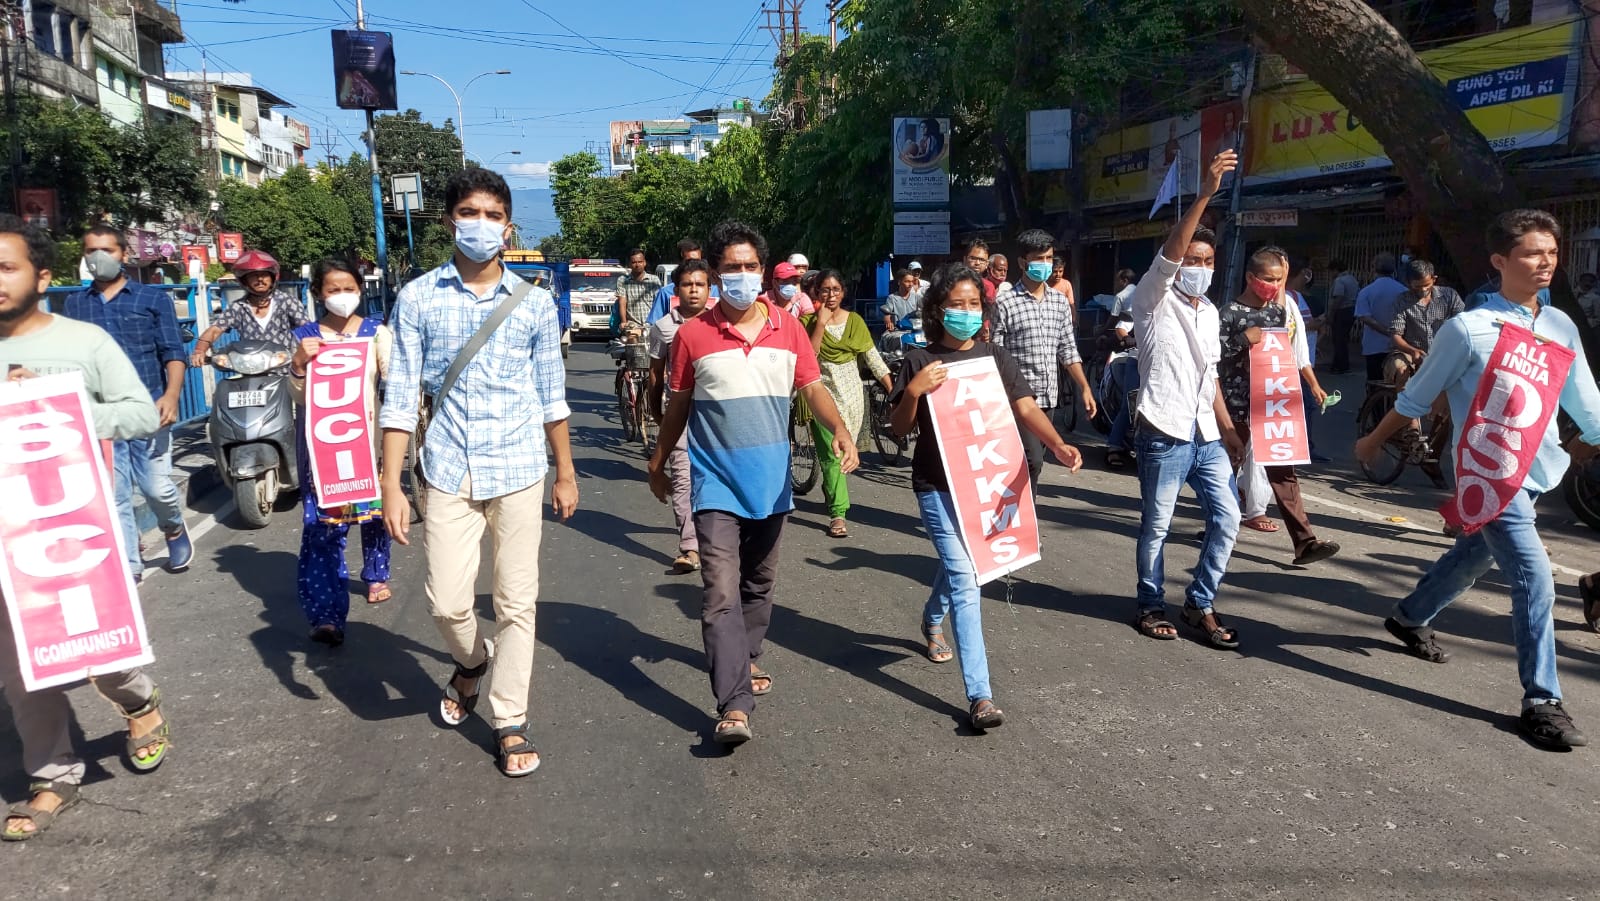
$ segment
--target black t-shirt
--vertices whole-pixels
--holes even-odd
[[[954,350],[935,342],[926,348],[912,348],[907,350],[890,399],[891,406],[896,404],[911,380],[924,368],[936,362],[946,364],[989,356],[995,359],[1007,397],[1013,401],[1034,396],[1034,391],[1010,355],[1001,347],[978,340],[969,350]],[[936,441],[928,403],[919,402],[917,413],[918,439],[913,453],[911,477],[913,491],[934,491],[948,492],[949,488],[944,471],[941,451]]]

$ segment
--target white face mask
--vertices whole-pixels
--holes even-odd
[[[1178,269],[1174,283],[1174,288],[1180,293],[1191,298],[1198,298],[1204,296],[1209,288],[1215,271],[1211,268],[1196,266],[1185,266]]]
[[[745,272],[738,272],[721,275],[721,299],[735,309],[742,310],[749,308],[756,300],[761,290],[761,273]]]
[[[323,299],[324,305],[329,312],[341,317],[348,317],[356,311],[361,301],[361,294],[354,292],[346,292],[344,293],[330,294]]]

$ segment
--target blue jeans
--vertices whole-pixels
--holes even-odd
[[[1240,515],[1232,465],[1221,440],[1205,442],[1177,439],[1142,424],[1135,433],[1137,465],[1143,503],[1136,559],[1138,576],[1137,601],[1140,613],[1164,610],[1164,546],[1180,490],[1186,482],[1195,492],[1205,518],[1205,538],[1193,580],[1186,591],[1187,605],[1210,612],[1238,533]]]
[[[982,630],[981,595],[974,566],[962,541],[951,494],[944,492],[931,491],[916,493],[923,523],[934,545],[939,561],[923,616],[925,624],[940,626],[950,613],[950,638],[959,662],[969,702],[992,698],[987,660]]]
[[[144,567],[139,548],[140,533],[135,519],[133,491],[136,487],[144,497],[155,516],[158,525],[165,534],[175,532],[184,525],[182,499],[171,475],[171,428],[164,428],[148,438],[114,442],[113,454],[113,476],[116,504],[125,542],[129,568],[134,575],[140,575]]]
[[[1535,511],[1536,492],[1519,491],[1504,512],[1476,533],[1458,538],[1454,546],[1432,566],[1409,595],[1396,604],[1392,616],[1403,625],[1412,628],[1427,627],[1440,612],[1464,594],[1496,562],[1511,586],[1511,620],[1519,674],[1526,701],[1560,700],[1562,696],[1558,685],[1553,620],[1555,589],[1551,564],[1536,529]]]
[[[1110,367],[1112,389],[1118,393],[1119,401],[1118,411],[1112,422],[1108,439],[1108,446],[1114,449],[1127,450],[1131,449],[1128,437],[1132,420],[1132,412],[1128,403],[1128,393],[1139,389],[1141,384],[1137,358],[1125,357],[1112,363]]]

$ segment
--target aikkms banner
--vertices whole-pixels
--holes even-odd
[[[0,498],[0,587],[14,637],[25,690],[34,691],[147,664],[153,660],[139,598],[126,564],[127,556],[101,443],[97,439],[81,373],[65,373],[0,384]]]
[[[1250,420],[1252,457],[1256,463],[1265,466],[1308,465],[1311,461],[1300,376],[1296,363],[1293,340],[1288,329],[1262,329],[1262,340],[1250,349],[1251,411]]]
[[[1456,491],[1440,510],[1447,523],[1470,535],[1497,517],[1521,490],[1557,407],[1575,352],[1569,348],[1538,338],[1532,331],[1504,321],[1498,341],[1483,371],[1456,449]]]
[[[990,356],[947,364],[948,379],[923,399],[928,404],[963,540],[976,569],[980,586],[1041,559],[1039,532],[1023,444],[996,363]]]
[[[375,399],[371,373],[373,348],[370,338],[324,342],[307,367],[305,417],[305,432],[319,508],[335,508],[349,504],[374,502],[381,498],[375,443]]]

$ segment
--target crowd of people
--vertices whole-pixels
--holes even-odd
[[[958,361],[989,358],[998,372],[1036,487],[1049,455],[1073,474],[1084,460],[1050,420],[1066,379],[1092,416],[1096,411],[1078,340],[1081,311],[1047,232],[1023,231],[1007,258],[974,241],[925,280],[918,263],[896,273],[882,325],[897,331],[913,320],[925,339],[889,367],[849,295],[850,279],[797,253],[772,266],[766,238],[746,224],[726,220],[703,238],[682,240],[670,284],[659,283],[638,251],[617,284],[616,327],[640,331],[650,353],[649,404],[662,427],[647,469],[649,491],[674,511],[678,573],[701,575],[701,631],[715,708],[710,739],[731,746],[753,739],[756,700],[777,686],[762,662],[791,497],[789,428],[797,404],[816,439],[831,537],[849,536],[849,489],[865,407],[864,375],[887,392],[891,432],[915,438],[909,480],[936,564],[918,626],[932,662],[958,662],[973,728],[994,729],[1005,721],[988,674],[977,572],[962,536],[928,400]],[[1552,572],[1535,527],[1533,501],[1600,444],[1600,398],[1573,320],[1542,300],[1554,275],[1561,226],[1541,211],[1509,211],[1488,227],[1497,284],[1465,303],[1424,260],[1380,256],[1368,286],[1338,265],[1327,313],[1314,317],[1303,297],[1311,272],[1276,246],[1249,255],[1244,292],[1217,303],[1210,298],[1218,242],[1200,222],[1237,157],[1226,150],[1209,162],[1196,196],[1144,274],[1120,271],[1098,342],[1118,399],[1106,463],[1136,471],[1141,504],[1131,615],[1139,634],[1161,642],[1178,638],[1165,593],[1164,551],[1182,486],[1197,495],[1206,531],[1178,618],[1216,649],[1237,649],[1249,638],[1223,620],[1217,603],[1240,527],[1278,531],[1266,514],[1269,495],[1283,514],[1297,566],[1330,559],[1340,546],[1317,536],[1301,501],[1295,467],[1259,464],[1252,453],[1250,353],[1269,331],[1287,333],[1309,411],[1333,402],[1316,375],[1315,350],[1331,336],[1334,372],[1349,366],[1347,337],[1358,331],[1369,377],[1400,389],[1393,411],[1355,449],[1363,460],[1448,407],[1458,439],[1502,322],[1519,322],[1578,355],[1559,399],[1580,434],[1564,449],[1552,423],[1518,494],[1486,527],[1463,533],[1384,623],[1411,654],[1438,664],[1448,658],[1430,624],[1496,562],[1510,584],[1526,736],[1540,746],[1565,749],[1587,743],[1564,709],[1555,669]],[[236,265],[240,293],[197,340],[191,364],[204,364],[225,329],[290,348],[286,376],[297,393],[325,342],[369,338],[375,351],[365,379],[385,402],[375,414],[382,502],[320,507],[301,439],[302,538],[297,583],[312,642],[341,644],[350,607],[344,542],[358,526],[368,603],[390,599],[390,544],[411,545],[413,504],[422,521],[426,600],[454,666],[440,694],[439,721],[456,728],[486,700],[498,769],[509,778],[530,775],[542,762],[528,725],[544,504],[565,521],[580,504],[556,306],[549,293],[512,273],[500,260],[511,229],[511,191],[495,172],[469,168],[447,185],[445,222],[456,240],[451,260],[403,286],[385,323],[362,315],[360,273],[336,259],[316,265],[310,287],[324,314],[316,320],[278,286],[278,263],[254,251]],[[0,216],[0,358],[11,382],[58,372],[82,373],[99,436],[114,441],[113,485],[135,579],[142,569],[132,492],[144,493],[168,548],[167,569],[182,572],[195,556],[170,473],[170,446],[186,359],[170,299],[127,280],[122,233],[98,226],[84,237],[90,283],[53,315],[40,304],[54,265],[52,244],[20,219]],[[31,795],[4,820],[5,840],[28,840],[79,800],[84,767],[68,741],[69,704],[63,688],[23,691],[14,655],[2,652],[0,678],[22,741]],[[128,722],[127,754],[135,770],[152,771],[164,762],[172,739],[153,680],[137,669],[91,680]],[[482,623],[473,605],[484,533],[493,539],[493,624]],[[1585,618],[1600,621],[1600,587],[1584,581]],[[0,617],[0,648],[12,645],[8,618]]]

